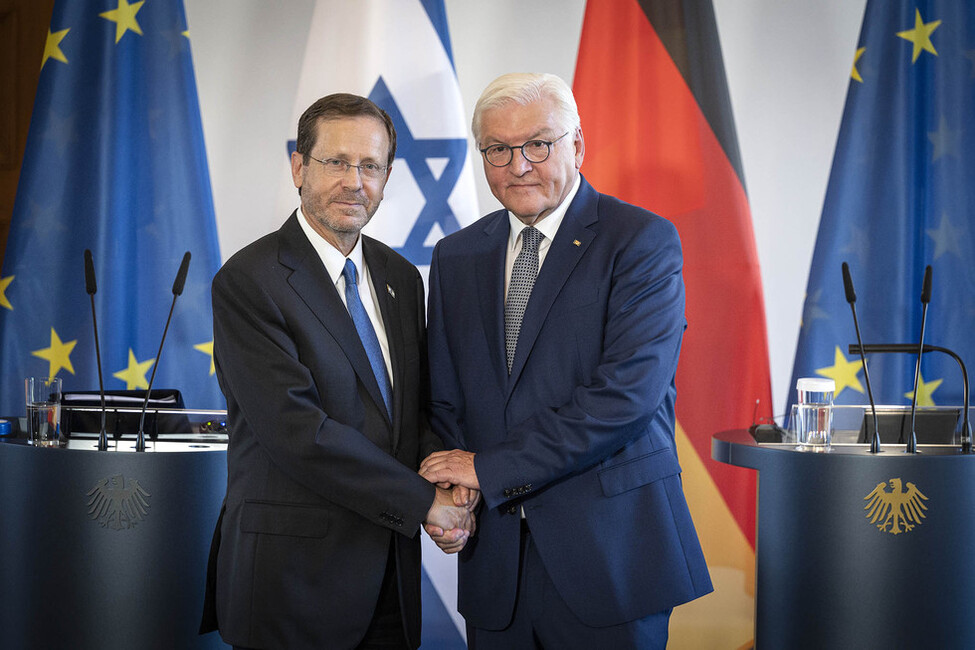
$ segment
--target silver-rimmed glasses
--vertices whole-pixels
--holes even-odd
[[[323,165],[324,170],[327,175],[335,177],[342,177],[352,168],[357,169],[361,177],[370,180],[381,180],[386,174],[388,167],[369,162],[363,163],[359,165],[355,165],[344,160],[335,158],[329,158],[324,160],[316,158],[309,154],[305,154],[310,158]]]

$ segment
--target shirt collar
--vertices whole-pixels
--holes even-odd
[[[336,248],[317,233],[310,224],[301,209],[299,209],[298,219],[300,226],[322,262],[333,284],[337,284],[343,273],[346,257]],[[361,284],[365,271],[363,261],[362,239],[361,232],[355,245],[347,258],[352,260],[356,267],[359,285]]]
[[[576,195],[581,184],[581,174],[577,173],[575,181],[570,191],[559,205],[547,216],[534,224],[535,228],[541,232],[544,237],[550,241],[554,240],[556,234],[569,206]],[[509,226],[509,247],[514,248],[519,236],[524,228],[529,227],[508,210]]]

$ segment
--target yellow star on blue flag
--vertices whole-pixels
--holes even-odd
[[[149,359],[140,363],[131,348],[128,350],[128,363],[127,367],[119,371],[113,373],[112,376],[125,382],[126,384],[126,390],[143,389],[148,389],[149,385],[146,376],[146,374],[155,362],[155,359]]]
[[[74,374],[74,369],[70,357],[72,351],[77,343],[77,339],[63,343],[54,328],[52,326],[50,337],[50,343],[49,347],[33,351],[31,354],[36,357],[47,360],[49,364],[48,377],[54,377],[63,369],[67,370],[69,373]]]
[[[923,375],[919,375],[917,393],[917,406],[925,406],[930,407],[936,405],[933,399],[933,393],[942,383],[942,379],[933,380],[929,382],[924,382]],[[913,400],[915,391],[911,390],[903,395],[908,400]]]
[[[14,308],[6,296],[6,289],[12,282],[15,276],[8,276],[10,277],[0,278],[0,306],[12,311]]]
[[[117,44],[127,31],[132,31],[138,35],[142,35],[142,30],[136,18],[136,15],[142,7],[146,0],[141,0],[130,5],[126,0],[118,0],[118,6],[116,9],[101,13],[99,16],[108,20],[116,23],[115,43]]]
[[[215,374],[215,369],[214,354],[213,350],[214,344],[212,340],[204,343],[194,345],[193,348],[206,354],[210,357],[209,375]]]
[[[60,46],[61,42],[66,36],[71,29],[64,29],[52,33],[49,29],[41,64],[42,70],[49,59],[53,59],[67,64],[69,62],[62,50]]]

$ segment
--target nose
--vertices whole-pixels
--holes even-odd
[[[345,174],[341,177],[343,187],[360,188],[362,185],[362,178],[360,169],[357,166],[349,165],[346,170]]]
[[[511,162],[509,163],[508,168],[510,172],[517,176],[521,176],[531,170],[532,164],[523,154],[522,150],[519,149],[517,152],[513,152],[514,154]]]

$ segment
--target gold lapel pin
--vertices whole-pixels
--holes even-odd
[[[577,247],[581,246],[581,242],[577,239],[573,241],[573,244]]]
[[[392,298],[396,297],[394,289],[388,284],[386,284],[386,287],[387,291]]]

